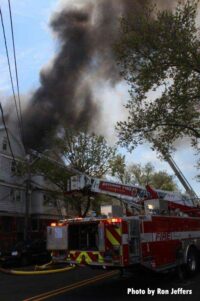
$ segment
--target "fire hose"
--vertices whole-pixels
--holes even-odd
[[[45,270],[46,267],[49,267],[52,262],[49,263],[42,266],[36,266],[35,269],[39,269],[41,270],[26,271],[22,270],[18,270],[8,269],[0,268],[0,272],[12,275],[41,275],[57,273],[65,272],[71,270],[75,268],[75,266],[69,266],[62,268],[60,268]]]

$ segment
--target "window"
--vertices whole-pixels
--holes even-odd
[[[31,227],[32,231],[39,231],[39,220],[37,219],[32,219],[31,222]]]
[[[20,202],[21,200],[21,191],[19,190],[11,189],[10,192],[10,200],[13,202]]]
[[[14,202],[15,200],[15,191],[16,190],[12,189],[10,191],[10,201]]]
[[[22,201],[21,200],[21,191],[20,190],[16,190],[15,193],[15,200],[18,202]]]
[[[50,200],[49,196],[45,194],[43,194],[43,205],[47,205]]]
[[[17,169],[16,162],[13,160],[12,159],[11,166],[11,172],[14,173],[18,170]]]
[[[5,151],[7,150],[7,140],[4,136],[2,146],[2,150]]]
[[[56,207],[56,201],[52,199],[49,195],[45,194],[43,194],[43,205],[45,206],[52,207]]]

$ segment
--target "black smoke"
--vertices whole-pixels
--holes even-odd
[[[94,127],[100,117],[100,112],[101,104],[96,102],[92,89],[93,81],[100,79],[107,81],[112,85],[121,80],[114,58],[113,51],[113,44],[119,33],[119,18],[121,15],[130,16],[137,18],[138,13],[142,12],[147,1],[143,0],[95,0],[91,1],[87,1],[84,7],[80,9],[64,6],[60,12],[53,15],[50,25],[52,30],[57,37],[58,45],[58,52],[48,69],[41,71],[40,78],[40,87],[36,90],[31,99],[28,108],[23,112],[24,132],[24,139],[26,147],[30,148],[41,149],[46,147],[48,143],[49,137],[57,128],[62,123],[77,130]],[[95,79],[88,80],[88,74],[96,73]],[[160,3],[167,2],[159,0]]]

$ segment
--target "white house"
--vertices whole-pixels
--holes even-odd
[[[8,123],[7,119],[6,125],[12,150],[14,155],[15,160],[13,159],[4,125],[3,125],[0,119],[0,248],[5,248],[15,241],[23,238],[26,207],[27,193],[30,193],[28,209],[29,223],[29,232],[32,237],[41,237],[45,235],[46,231],[46,227],[52,220],[56,220],[66,215],[64,200],[52,198],[51,194],[56,188],[41,175],[30,175],[31,190],[27,192],[27,176],[16,176],[16,165],[15,161],[26,160],[27,156],[21,140],[18,128]]]

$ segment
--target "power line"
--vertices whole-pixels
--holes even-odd
[[[21,125],[19,115],[17,104],[17,100],[16,100],[14,87],[12,74],[11,70],[11,66],[10,61],[8,50],[7,41],[5,32],[5,28],[3,18],[3,16],[2,11],[0,6],[0,14],[1,22],[3,33],[4,41],[6,52],[7,59],[9,70],[10,79],[12,88],[13,96],[15,104],[16,111],[20,129],[22,132]]]
[[[6,125],[6,124],[4,116],[3,108],[1,102],[0,104],[0,109],[2,117],[2,121],[5,129],[8,142],[11,154],[13,158],[13,160],[16,164],[16,162],[13,151],[12,149],[10,140],[8,132]]]
[[[19,112],[21,124],[22,134],[22,139],[23,137],[23,124],[22,117],[21,102],[19,89],[19,85],[18,74],[17,66],[16,53],[15,44],[14,33],[13,26],[12,11],[11,4],[10,0],[8,0],[9,9],[10,21],[12,37],[13,54],[14,58],[15,68],[15,73],[17,86],[18,100],[19,108]]]

